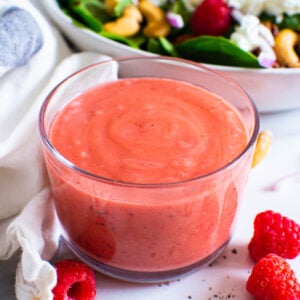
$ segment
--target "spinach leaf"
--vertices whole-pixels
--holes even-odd
[[[99,34],[104,37],[110,39],[124,44],[137,49],[140,49],[142,44],[144,44],[146,41],[146,37],[142,35],[137,35],[133,37],[128,38],[120,36],[119,35],[110,33],[105,31],[101,31]]]
[[[61,8],[67,8],[69,4],[69,0],[57,0],[57,2]]]
[[[184,1],[182,0],[176,0],[172,3],[171,7],[168,8],[168,10],[178,14],[183,18],[184,22],[184,23],[188,23],[190,20],[192,16],[192,12],[188,9]]]
[[[300,31],[300,14],[291,15],[291,16],[285,14],[283,15],[283,19],[279,22],[277,21],[275,16],[273,16],[266,14],[262,14],[259,18],[263,21],[271,21],[272,23],[277,25],[280,30],[287,28],[297,31]]]
[[[279,28],[281,29],[288,28],[296,31],[300,31],[300,14],[296,14],[298,15],[289,16],[285,16],[282,21],[282,22],[278,24]]]
[[[100,32],[102,28],[103,23],[108,21],[112,18],[106,13],[104,2],[96,0],[70,0],[69,4],[69,8],[71,13],[76,19],[84,24],[89,28],[96,32]]]
[[[242,50],[235,44],[229,40],[223,37],[204,36],[200,36],[186,41],[180,44],[176,45],[176,49],[181,57],[199,62],[221,65],[234,66],[253,68],[259,68],[261,67],[258,62],[257,57],[251,53]]]
[[[172,56],[177,57],[180,55],[177,52],[177,51],[174,45],[170,42],[169,41],[169,40],[163,37],[161,37],[160,39],[159,37],[159,42],[163,49],[165,50],[166,54]]]
[[[158,39],[154,38],[149,38],[147,41],[146,45],[144,46],[145,50],[146,51],[160,55],[169,55],[166,51],[162,46]]]
[[[113,16],[114,15],[116,17],[120,17],[123,13],[124,9],[131,4],[132,4],[132,1],[130,0],[119,0],[114,8]]]
[[[162,37],[160,38],[149,38],[146,45],[146,51],[153,53],[161,55],[172,56],[178,57],[178,54],[173,44],[169,42],[166,38]]]

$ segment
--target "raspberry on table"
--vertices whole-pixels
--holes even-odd
[[[246,286],[248,292],[253,296],[255,300],[300,300],[300,286],[298,282],[294,272],[291,268],[289,264],[285,260],[285,259],[275,254],[269,254],[260,260],[254,267],[247,281]]]
[[[293,220],[271,210],[267,210],[258,214],[254,221],[254,232],[249,244],[248,247],[250,257],[256,262],[268,254],[273,253],[285,258],[290,259],[297,257],[300,252],[300,226]]]
[[[231,9],[228,5],[225,0],[203,0],[197,8],[194,13],[192,17],[191,23],[191,27],[194,33],[198,35],[205,35],[222,36],[230,27],[232,22],[231,15]]]
[[[94,300],[96,296],[96,283],[93,270],[86,265],[82,262],[76,260],[70,259],[65,259],[57,262],[54,266],[56,270],[57,276],[57,282],[56,286],[52,290],[54,300]]]

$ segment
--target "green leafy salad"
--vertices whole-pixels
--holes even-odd
[[[239,8],[230,5],[230,1],[218,0],[201,0],[196,6],[185,0],[166,0],[156,3],[149,0],[56,0],[61,8],[73,21],[76,26],[87,28],[104,37],[140,50],[148,51],[157,54],[185,58],[193,61],[218,65],[253,68],[291,67],[286,61],[281,62],[279,57],[283,52],[282,47],[277,50],[276,45],[276,36],[281,30],[288,29],[294,32],[297,39],[300,28],[300,13],[290,14],[284,12],[278,16],[263,11],[257,16],[248,13]],[[299,51],[295,41],[292,47],[297,61]],[[300,46],[300,37],[298,42]]]

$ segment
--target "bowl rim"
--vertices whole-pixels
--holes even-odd
[[[72,19],[62,11],[59,7],[57,0],[40,0],[46,10],[49,14],[50,18],[58,22],[58,19],[63,22],[68,26],[72,26],[73,29],[86,34],[91,37],[104,42],[113,46],[118,47],[122,49],[131,51],[133,55],[157,55],[157,54],[145,51],[146,50],[137,49],[102,36],[94,32],[90,29],[86,28],[81,28],[73,24]],[[251,73],[267,75],[300,75],[300,68],[261,68],[263,69],[255,68],[248,68],[229,66],[218,65],[199,62],[199,63],[208,67],[215,70],[226,72],[237,73],[246,71]]]

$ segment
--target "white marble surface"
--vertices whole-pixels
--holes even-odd
[[[272,114],[261,115],[261,130],[268,129],[273,132],[273,142],[271,150],[263,162],[251,171],[243,203],[234,236],[224,253],[209,267],[202,269],[193,274],[170,283],[161,285],[155,284],[147,285],[122,282],[97,274],[97,284],[98,288],[97,299],[106,300],[146,300],[150,299],[161,300],[170,300],[199,299],[203,300],[216,299],[228,299],[251,300],[245,289],[245,283],[253,266],[248,256],[247,245],[252,234],[252,223],[255,216],[258,212],[268,209],[278,211],[300,223],[300,177],[292,177],[283,181],[277,191],[267,190],[273,183],[289,175],[300,171],[300,110],[294,111]],[[18,257],[17,255],[8,262],[0,262],[0,300],[14,300],[14,274]],[[300,280],[300,257],[290,262]],[[238,253],[233,253],[234,248]]]

